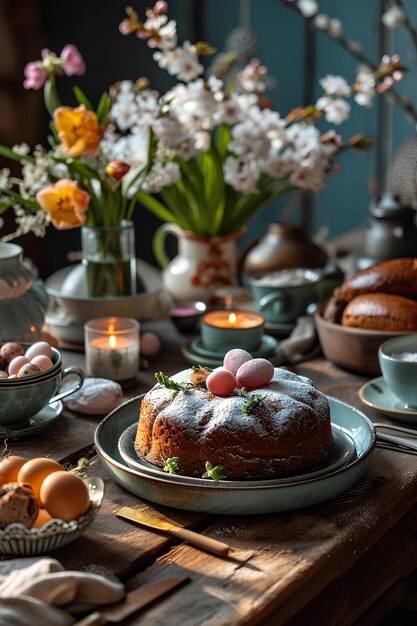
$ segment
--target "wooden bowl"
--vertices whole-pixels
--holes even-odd
[[[393,337],[410,334],[404,331],[395,332],[352,328],[324,320],[320,311],[314,317],[321,348],[326,358],[342,368],[365,375],[374,376],[381,374],[378,359],[378,348],[385,341]]]

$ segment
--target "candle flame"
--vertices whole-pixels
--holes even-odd
[[[33,325],[30,326],[30,331],[31,333],[35,333],[36,331],[36,327]]]
[[[232,326],[236,323],[237,319],[237,317],[235,313],[230,313],[228,320],[230,325]]]
[[[117,346],[117,341],[115,336],[114,335],[110,335],[109,340],[109,347],[113,348]]]

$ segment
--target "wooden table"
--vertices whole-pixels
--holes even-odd
[[[49,430],[29,440],[23,439],[12,442],[13,453],[29,456],[46,455],[66,463],[73,463],[85,456],[93,459],[88,472],[102,476],[106,484],[105,498],[98,516],[87,532],[75,543],[51,554],[67,568],[113,573],[125,581],[128,587],[169,575],[187,575],[191,582],[122,623],[147,626],[248,625],[291,625],[374,624],[408,597],[410,582],[406,577],[417,568],[417,458],[407,454],[377,449],[366,478],[343,495],[320,505],[297,511],[272,515],[210,516],[167,508],[142,501],[114,483],[94,457],[93,435],[100,418],[79,415],[66,410]],[[181,525],[227,541],[237,550],[237,559],[217,557],[161,533],[134,526],[114,516],[113,511],[124,504],[155,514],[162,514]],[[363,406],[356,394],[365,378],[342,371],[322,358],[293,366],[294,371],[312,378],[323,392],[356,406],[378,421],[390,421]],[[126,398],[148,390],[154,382],[153,371],[162,370],[169,375],[187,366],[178,347],[186,338],[179,335],[168,321],[148,325],[163,338],[163,350],[151,360],[149,371],[140,373],[137,385],[127,391]],[[66,351],[63,358],[66,364],[83,365],[84,357],[79,353]]]

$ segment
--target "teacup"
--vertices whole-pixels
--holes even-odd
[[[257,309],[265,318],[268,323],[277,324],[286,324],[294,322],[300,315],[304,314],[308,306],[319,301],[319,292],[318,288],[321,278],[318,272],[309,269],[295,268],[278,271],[268,274],[259,279],[250,279],[250,285]]]
[[[71,366],[63,369],[61,354],[56,348],[52,348],[54,364],[52,368],[37,375],[0,381],[0,427],[18,426],[37,413],[45,406],[61,399],[75,392],[82,386],[84,379],[84,373],[79,368]],[[71,375],[76,376],[78,380],[63,392],[56,394],[63,378]]]
[[[396,397],[409,407],[417,408],[417,334],[406,335],[389,339],[380,346],[378,353],[379,362],[384,379],[388,387]]]

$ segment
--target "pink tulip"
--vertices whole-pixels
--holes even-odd
[[[63,63],[63,69],[66,75],[70,76],[73,75],[81,75],[85,73],[86,69],[85,63],[79,51],[75,45],[71,44],[67,44],[63,49],[60,55],[60,57]]]
[[[25,81],[24,79],[23,85],[25,89],[31,89],[38,90],[42,88],[45,84],[47,80],[48,76],[47,70],[43,67],[41,63],[37,62],[30,62],[25,66],[24,71]]]

